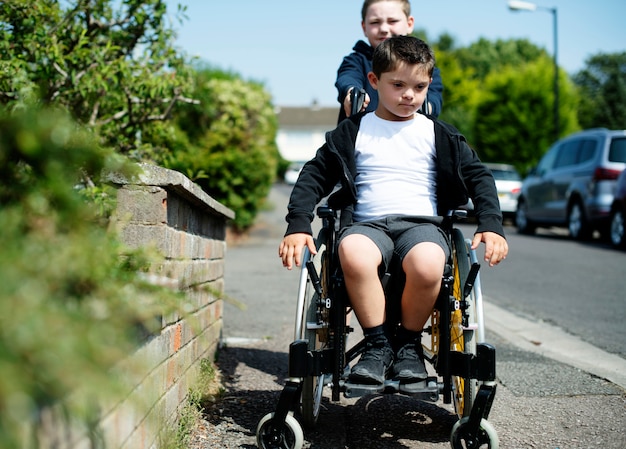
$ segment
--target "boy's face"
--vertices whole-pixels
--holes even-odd
[[[402,61],[395,70],[382,73],[379,79],[373,72],[368,72],[368,78],[372,87],[378,91],[379,102],[376,112],[377,116],[386,120],[401,121],[412,119],[425,100],[429,85],[432,80],[422,64],[409,64]]]
[[[384,40],[395,35],[408,35],[413,31],[414,19],[412,16],[407,17],[404,13],[400,2],[391,0],[390,1],[384,0],[372,4],[368,9],[365,19],[362,23],[362,28],[371,46],[375,48]]]

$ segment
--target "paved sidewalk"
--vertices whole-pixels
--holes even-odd
[[[218,362],[227,391],[222,401],[209,409],[205,418],[195,431],[190,449],[255,448],[257,422],[267,413],[273,411],[285,381],[288,345],[292,340],[298,272],[283,269],[277,255],[277,247],[284,231],[284,215],[288,187],[278,185],[270,197],[275,209],[263,213],[259,224],[245,241],[229,245],[226,266],[226,293],[247,306],[245,311],[227,303],[224,313],[224,334],[226,345],[220,352]],[[543,449],[626,449],[626,396],[622,384],[625,370],[615,371],[603,362],[591,367],[558,358],[549,349],[562,334],[558,330],[513,320],[488,303],[486,294],[487,340],[497,347],[498,390],[489,420],[498,432],[501,449],[536,448]],[[326,449],[375,449],[449,448],[449,435],[456,418],[448,404],[423,402],[402,395],[376,395],[330,402],[327,391],[316,429],[305,429],[305,448]]]

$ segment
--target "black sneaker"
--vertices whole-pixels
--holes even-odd
[[[413,341],[406,343],[397,350],[393,367],[393,379],[401,382],[399,383],[411,383],[423,381],[428,377],[424,362],[424,358],[421,343]]]
[[[349,377],[349,382],[354,384],[375,385],[384,385],[384,381],[393,361],[393,351],[387,339],[384,338],[375,340],[371,342],[366,342],[366,347],[357,364],[352,367]]]

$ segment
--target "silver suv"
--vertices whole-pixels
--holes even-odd
[[[591,237],[595,229],[604,235],[607,230],[617,177],[626,167],[626,130],[609,130],[600,128],[583,131],[564,138],[555,143],[542,158],[536,167],[523,182],[518,202],[515,222],[520,233],[533,233],[538,226],[558,226],[567,227],[572,238],[583,239]]]

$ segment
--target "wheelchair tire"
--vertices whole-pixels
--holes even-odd
[[[303,383],[301,401],[301,411],[303,424],[307,427],[310,428],[315,426],[319,416],[324,385],[324,375],[307,376],[303,379]],[[308,347],[309,351],[314,351],[321,350],[327,340],[327,336],[328,328],[311,328],[307,323],[317,323],[319,318],[318,309],[318,302],[320,299],[309,278],[306,286],[305,293],[305,315],[304,338],[308,340]],[[324,270],[326,252],[324,247],[318,249],[318,253],[313,260],[317,272],[320,276],[323,290],[326,291],[326,278]]]
[[[287,415],[285,421],[278,430],[278,432],[273,431],[270,425],[275,413],[269,413],[262,418],[258,425],[256,434],[257,438],[257,446],[261,449],[301,449],[304,442],[303,430],[297,420],[290,414]]]
[[[466,417],[458,421],[454,425],[451,433],[450,442],[452,449],[462,449],[473,448],[477,449],[481,448],[488,449],[499,449],[499,439],[497,433],[491,424],[485,419],[481,419],[478,435],[472,436],[468,436],[468,424],[469,418]]]
[[[453,297],[459,302],[463,299],[463,289],[470,270],[470,261],[469,250],[461,230],[454,228],[452,232],[453,263],[454,271]],[[450,350],[472,354],[476,354],[476,338],[474,329],[463,326],[462,310],[452,310],[450,325]],[[456,376],[452,376],[453,401],[456,413],[460,418],[469,416],[478,387],[476,380]],[[473,291],[469,297],[469,306],[466,312],[469,316],[468,323],[476,323],[476,308],[474,298],[475,293]]]

